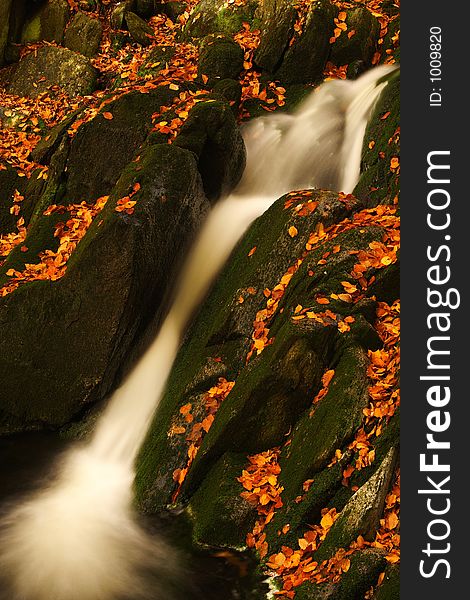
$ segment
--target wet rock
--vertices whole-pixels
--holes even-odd
[[[329,0],[317,0],[310,5],[302,33],[291,46],[287,48],[281,64],[276,73],[276,77],[286,84],[296,84],[316,82],[323,79],[323,72],[330,50],[330,44],[329,40],[333,31],[335,9]]]
[[[309,411],[297,424],[291,437],[292,442],[280,459],[282,484],[286,498],[293,500],[302,490],[302,483],[327,464],[337,448],[341,448],[345,442],[349,440],[362,421],[363,410],[368,404],[367,356],[362,348],[353,346],[344,351],[335,369],[335,374],[330,384],[328,392],[313,411]]]
[[[345,9],[346,15],[345,23],[347,24],[347,30],[342,32],[341,34],[331,46],[331,55],[330,60],[337,65],[345,65],[357,60],[361,60],[367,67],[371,66],[373,57],[377,47],[380,29],[380,25],[376,17],[366,8],[361,6],[350,9]],[[353,31],[356,32],[350,38],[347,34]]]
[[[213,80],[222,79],[236,79],[243,68],[244,53],[240,46],[234,42],[230,37],[219,34],[205,37],[201,45],[198,69],[198,76],[206,75],[209,79],[208,84],[212,86]]]
[[[14,419],[21,419],[25,428],[36,422],[49,425],[61,425],[85,409],[90,402],[102,399],[110,392],[150,320],[159,321],[166,307],[164,298],[174,283],[176,270],[208,209],[194,155],[185,150],[167,144],[146,148],[138,163],[131,163],[123,172],[104,209],[92,225],[69,261],[65,276],[57,281],[42,281],[27,283],[0,301],[0,376],[2,381],[0,409]],[[28,233],[26,246],[33,245],[36,237],[54,229],[54,224],[62,215],[39,216],[35,220]],[[129,193],[135,183],[140,183],[134,215],[114,211],[118,199]]]
[[[152,39],[151,39],[154,35],[153,29],[139,16],[132,12],[127,12],[125,15],[125,19],[131,36],[135,41],[143,46],[147,46],[152,43]]]
[[[51,46],[45,46],[24,57],[20,62],[14,74],[8,92],[21,96],[28,96],[34,98],[55,84],[60,87],[71,96],[78,95],[86,95],[92,93],[96,86],[96,71],[91,65],[88,59],[68,49]]]
[[[289,358],[296,356],[309,374],[320,365],[316,360],[309,365],[299,354],[313,359],[323,345],[328,345],[330,335],[326,328],[297,331],[290,323],[290,316],[297,302],[296,293],[284,306],[284,311],[271,327],[275,342],[246,368],[246,357],[250,347],[254,321],[258,311],[266,307],[265,289],[273,289],[303,250],[310,234],[320,220],[327,226],[346,217],[348,210],[335,193],[315,190],[311,198],[319,201],[319,208],[308,216],[298,217],[284,207],[285,198],[279,200],[259,219],[255,221],[234,252],[219,276],[186,336],[170,377],[166,391],[142,448],[137,467],[136,491],[139,504],[146,511],[158,510],[170,502],[175,485],[172,476],[174,470],[185,465],[187,458],[187,443],[182,435],[180,441],[167,437],[173,418],[188,401],[194,381],[201,390],[199,374],[205,370],[208,358],[217,359],[223,367],[224,377],[229,381],[238,381],[222,405],[234,394],[224,413],[218,413],[205,448],[201,447],[200,471],[193,483],[198,485],[206,467],[212,466],[225,451],[244,452],[281,439],[306,398],[311,399],[315,394],[314,378],[307,386],[306,378]],[[231,438],[224,434],[230,426],[234,432],[233,445],[226,447]],[[288,233],[289,227],[295,224],[299,234],[293,238]],[[318,261],[326,249],[320,248],[311,261]],[[305,293],[312,297],[315,287],[304,286]],[[263,418],[267,405],[273,410],[269,418]],[[279,386],[266,382],[272,374]],[[299,283],[312,279],[299,274]],[[289,287],[299,288],[293,279]],[[224,419],[218,424],[220,414],[225,414]],[[239,301],[241,294],[245,299],[241,306]],[[359,239],[368,239],[362,233]]]
[[[106,105],[104,111],[113,114],[113,119],[107,119],[101,114],[79,128],[72,142],[67,162],[66,179],[64,194],[67,201],[77,201],[95,199],[110,192],[117,180],[121,171],[134,156],[145,140],[152,125],[151,115],[163,105],[170,103],[175,93],[165,88],[160,88],[147,94],[132,92],[121,97]]]
[[[21,193],[22,193],[25,187],[26,182],[25,178],[19,177],[16,170],[6,165],[4,169],[0,163],[0,235],[13,232],[16,228],[16,223],[19,217],[9,211],[13,204],[13,195],[16,189]]]
[[[184,37],[189,38],[193,37],[198,38],[214,33],[222,33],[230,35],[234,34],[241,30],[243,26],[243,22],[251,22],[258,3],[250,0],[243,6],[227,5],[225,0],[201,0],[194,9],[183,31]]]
[[[245,531],[253,526],[256,519],[256,512],[253,506],[240,497],[240,485],[237,480],[246,464],[246,458],[245,454],[226,453],[219,459],[192,498],[188,508],[194,522],[193,537],[195,543],[219,547],[245,547]]]
[[[354,190],[355,195],[374,205],[379,204],[393,204],[399,193],[399,161],[400,147],[399,124],[400,98],[400,74],[397,70],[384,77],[384,81],[388,82],[380,95],[366,129],[362,153],[360,178]]]
[[[336,520],[319,549],[315,553],[315,560],[319,562],[330,557],[341,547],[346,547],[360,535],[368,539],[372,536],[378,525],[383,509],[386,495],[389,489],[395,464],[397,453],[395,448],[391,448],[373,476],[354,494],[341,512],[340,517]]]
[[[134,9],[136,14],[142,17],[147,18],[155,14],[160,11],[162,4],[159,0],[135,0],[134,5]]]
[[[76,13],[66,31],[64,42],[65,46],[74,51],[88,57],[92,57],[96,55],[99,49],[102,35],[102,26],[99,20],[81,12]]]
[[[399,565],[395,564],[396,565],[388,565],[385,571],[385,575],[383,581],[376,590],[373,596],[373,600],[399,600],[400,596],[400,570]]]
[[[195,105],[175,140],[174,145],[190,150],[198,156],[198,167],[201,174],[207,196],[210,200],[214,200],[231,191],[240,180],[244,170],[246,157],[244,143],[232,111],[227,103],[214,100],[209,100]]]
[[[280,65],[294,32],[294,26],[297,14],[293,4],[285,0],[265,0],[259,7],[256,13],[261,22],[260,30],[261,32],[259,45],[255,53],[254,58],[257,65],[271,73],[275,72]]]
[[[321,584],[305,583],[300,586],[296,593],[296,600],[357,600],[364,597],[364,594],[375,584],[380,573],[386,567],[387,563],[382,552],[375,549],[366,549],[354,553],[350,558],[350,567],[348,571],[342,575],[338,584],[325,583]]]
[[[223,79],[216,82],[212,89],[214,93],[224,97],[229,103],[232,107],[236,116],[238,116],[238,108],[241,101],[242,91],[240,82],[232,79]]]

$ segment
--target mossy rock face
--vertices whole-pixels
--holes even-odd
[[[184,38],[202,38],[209,34],[218,33],[222,33],[232,35],[241,30],[244,22],[251,23],[257,4],[254,0],[249,0],[245,6],[226,6],[226,0],[201,0],[192,12],[190,17],[183,31]]]
[[[313,352],[319,355],[321,344],[327,344],[329,333],[322,326],[321,331],[297,330],[288,322],[293,310],[292,303],[296,298],[286,305],[280,319],[273,323],[275,342],[259,356],[243,377],[246,383],[243,387],[238,378],[245,368],[247,355],[252,341],[253,323],[259,310],[266,308],[265,288],[273,289],[304,249],[310,233],[320,221],[327,226],[346,217],[357,203],[353,202],[351,209],[340,202],[336,193],[314,190],[311,198],[319,203],[317,209],[307,216],[299,216],[293,211],[284,207],[285,198],[279,200],[261,217],[255,221],[240,242],[214,284],[212,290],[190,328],[176,360],[166,390],[142,448],[137,465],[136,491],[139,504],[145,511],[159,510],[170,502],[174,486],[173,471],[185,465],[188,444],[183,436],[168,438],[168,432],[174,417],[196,391],[206,391],[221,377],[238,382],[223,404],[228,401],[233,392],[239,395],[235,405],[249,412],[249,398],[256,395],[258,403],[250,416],[250,434],[244,422],[236,435],[240,447],[223,448],[215,443],[218,415],[207,443],[208,457],[205,464],[210,466],[227,450],[241,452],[257,444],[257,429],[264,427],[265,443],[276,440],[305,400],[306,384],[286,386],[287,382],[296,378],[286,372],[274,373],[276,379],[284,378],[283,397],[301,398],[299,408],[292,400],[290,413],[280,409],[287,405],[279,402],[279,412],[274,411],[272,430],[269,423],[261,425],[256,416],[262,408],[262,383],[281,361],[281,345],[284,353],[301,350],[313,358]],[[292,238],[288,232],[290,226],[296,226],[299,234]],[[225,410],[227,426],[232,426],[229,411]],[[315,256],[317,262],[326,249],[320,248]],[[217,357],[217,370],[208,369]],[[309,394],[313,393],[315,386],[309,383]],[[273,406],[276,390],[271,386]],[[257,373],[255,366],[256,361],[263,372]],[[245,301],[240,305],[239,299],[242,294]],[[312,339],[317,346],[312,348]],[[225,442],[220,434],[220,442]]]
[[[294,25],[297,17],[297,13],[293,2],[289,0],[264,0],[260,5],[256,13],[256,17],[261,21],[260,29],[261,31],[260,42],[254,56],[255,63],[265,70],[272,73],[278,69],[294,32]]]
[[[67,163],[67,175],[65,187],[65,200],[69,202],[92,201],[101,196],[109,193],[116,182],[122,169],[131,161],[145,140],[152,125],[151,116],[163,105],[170,103],[175,95],[171,90],[160,88],[148,94],[132,92],[121,97],[106,105],[104,112],[112,113],[113,119],[107,119],[100,113],[93,120],[81,126],[72,141]]]
[[[127,12],[125,15],[125,20],[129,30],[131,36],[135,41],[143,46],[147,46],[151,44],[154,33],[151,27],[147,23],[147,22],[133,12]]]
[[[19,96],[28,96],[34,98],[47,90],[49,86],[56,85],[60,87],[71,96],[78,95],[86,95],[92,93],[96,86],[96,72],[88,59],[68,49],[52,46],[40,47],[36,52],[26,55],[20,62],[14,74],[8,91]]]
[[[392,158],[399,158],[400,150],[399,122],[400,104],[400,74],[397,69],[384,79],[389,82],[384,88],[378,100],[365,132],[361,163],[361,173],[360,178],[353,192],[356,196],[374,204],[392,204],[399,193],[399,167],[393,167]]]
[[[346,547],[360,535],[368,539],[372,537],[379,523],[383,510],[386,495],[389,489],[394,470],[397,453],[395,448],[391,448],[374,474],[367,481],[351,498],[341,512],[339,517],[335,522],[318,550],[314,553],[314,559],[319,562],[332,557],[339,548]]]
[[[64,42],[65,46],[74,51],[88,57],[92,57],[96,55],[99,49],[102,35],[102,26],[99,20],[89,16],[82,12],[76,13],[66,31]]]
[[[175,273],[185,252],[209,207],[194,157],[190,152],[164,144],[142,151],[141,160],[130,164],[123,172],[106,206],[90,228],[70,259],[65,277],[55,282],[45,281],[26,283],[0,301],[1,336],[0,341],[1,410],[12,417],[12,423],[21,418],[25,430],[35,423],[59,426],[83,411],[90,402],[102,399],[109,393],[150,321],[159,322],[166,307],[165,297],[174,283]],[[133,215],[114,211],[118,199],[129,193],[136,182],[142,186],[133,198],[137,201]],[[38,217],[25,242],[27,246],[34,244],[33,237],[41,226],[42,218]]]
[[[371,12],[364,7],[359,6],[351,9],[345,9],[346,15],[345,23],[347,24],[347,30],[342,32],[341,34],[331,46],[331,53],[330,60],[335,64],[340,66],[349,64],[357,60],[361,60],[367,67],[371,66],[373,57],[377,47],[380,29],[380,25],[376,17],[373,16]],[[355,31],[353,37],[348,37],[348,32]]]
[[[177,146],[191,150],[198,158],[198,167],[201,174],[207,196],[210,200],[214,200],[231,191],[241,179],[245,165],[246,157],[245,146],[234,116],[228,103],[212,100],[195,104],[188,118],[182,127],[174,142]]]
[[[0,3],[0,68],[5,64],[5,50],[7,45],[9,29],[10,11],[13,0],[5,0]]]
[[[348,571],[342,575],[339,583],[335,584],[328,583],[316,584],[308,582],[303,584],[296,589],[296,600],[358,600],[364,597],[365,593],[375,584],[379,575],[385,568],[387,563],[382,552],[375,549],[366,549],[357,552],[352,555],[350,559],[350,567]]]
[[[236,79],[243,68],[244,53],[240,46],[227,36],[218,34],[205,37],[201,45],[198,69],[198,76],[206,75],[209,79],[208,83],[211,86],[214,80],[227,79]]]
[[[223,97],[231,105],[234,112],[237,117],[238,115],[238,108],[241,101],[242,91],[240,82],[232,79],[223,79],[216,82],[213,88],[213,92]]]
[[[318,0],[311,4],[306,19],[302,34],[295,41],[293,45],[289,46],[279,68],[276,72],[276,77],[286,84],[296,84],[316,82],[323,79],[323,72],[330,50],[330,38],[333,33],[335,9],[329,0]]]
[[[11,213],[10,210],[13,205],[13,195],[16,189],[21,193],[22,193],[27,182],[24,178],[19,177],[16,170],[11,167],[7,166],[4,169],[0,167],[0,234],[12,233],[16,227],[16,223],[19,217]]]
[[[400,567],[396,564],[394,565],[388,565],[385,571],[385,575],[382,583],[376,590],[373,597],[373,600],[399,600],[400,596]]]
[[[194,523],[193,538],[195,543],[218,547],[245,547],[246,530],[253,526],[256,519],[256,512],[253,506],[240,497],[240,485],[237,480],[246,464],[246,454],[225,453],[214,466],[200,487],[191,499],[188,509]]]
[[[333,455],[336,448],[341,448],[345,441],[349,440],[362,421],[363,410],[368,404],[367,356],[362,348],[355,346],[346,349],[340,358],[327,394],[313,411],[309,411],[297,424],[291,437],[292,442],[280,459],[281,471],[280,480],[284,488],[285,497],[292,500],[302,491],[302,483],[327,464]]]

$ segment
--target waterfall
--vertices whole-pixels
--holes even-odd
[[[174,302],[155,340],[118,390],[113,394],[89,442],[75,447],[64,456],[53,479],[40,491],[9,512],[0,523],[0,569],[6,582],[8,600],[108,600],[127,597],[168,600],[169,594],[165,590],[147,589],[143,572],[164,563],[169,571],[176,568],[171,552],[157,539],[150,539],[139,526],[132,511],[132,491],[134,461],[164,388],[187,323],[240,237],[255,218],[261,214],[281,195],[294,189],[319,187],[348,192],[352,191],[359,175],[361,150],[367,120],[384,83],[376,84],[391,68],[380,66],[354,81],[336,81],[325,83],[312,93],[294,115],[271,115],[254,120],[245,127],[243,133],[247,149],[247,167],[242,180],[234,193],[216,205],[203,227],[182,271]]]

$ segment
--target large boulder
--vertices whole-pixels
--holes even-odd
[[[202,177],[207,197],[211,200],[216,200],[222,195],[229,193],[241,179],[245,166],[246,154],[243,140],[232,111],[228,103],[211,99],[195,105],[175,140],[174,144],[192,151],[198,156],[198,167]]]
[[[259,45],[255,53],[255,61],[257,65],[270,72],[275,72],[280,65],[287,48],[294,32],[294,26],[297,14],[293,2],[286,0],[264,0],[260,5],[255,16],[260,19],[261,24],[260,29],[261,32]]]
[[[337,65],[346,65],[356,61],[360,61],[367,67],[371,66],[374,54],[377,49],[380,29],[380,25],[378,19],[365,6],[359,6],[344,10],[346,17],[343,23],[347,25],[347,30],[343,31],[331,46],[331,61]]]
[[[65,33],[64,45],[71,50],[88,57],[92,57],[96,55],[99,49],[102,35],[102,26],[99,20],[89,16],[82,12],[77,12],[71,21]]]
[[[205,37],[201,45],[198,68],[198,76],[207,75],[210,86],[216,79],[237,79],[243,68],[243,64],[244,54],[240,46],[233,41],[230,37],[219,34]]]
[[[24,284],[0,300],[0,341],[1,412],[13,424],[21,421],[23,429],[37,425],[61,425],[85,409],[90,402],[104,398],[110,391],[148,323],[160,320],[165,311],[164,298],[175,281],[175,271],[208,209],[194,155],[187,150],[164,144],[149,147],[141,153],[140,161],[131,163],[124,170],[100,216],[93,223],[69,261],[65,276],[57,281],[37,281]],[[45,219],[53,223],[68,215],[38,216],[28,232],[26,246],[34,245],[35,236],[44,235]],[[125,197],[137,183],[141,187],[134,197],[137,202],[132,215],[114,210],[119,199]]]
[[[190,17],[185,26],[183,33],[186,38],[200,38],[213,33],[222,33],[230,35],[234,34],[243,29],[243,22],[251,22],[258,4],[256,0],[251,0],[240,5],[228,5],[226,0],[201,0],[192,11]]]
[[[93,199],[109,193],[116,182],[122,169],[132,159],[147,137],[152,125],[152,114],[158,111],[162,105],[170,105],[175,94],[167,87],[163,87],[146,94],[137,91],[129,93],[109,102],[93,120],[80,126],[71,142],[64,179],[64,196],[69,201],[76,202]]]
[[[25,56],[20,62],[14,74],[8,91],[13,94],[35,98],[51,86],[58,86],[71,96],[91,94],[96,86],[97,73],[88,59],[68,49],[52,46],[45,46]]]
[[[125,20],[127,24],[130,34],[134,41],[135,41],[143,46],[149,46],[152,42],[152,37],[154,33],[151,27],[147,23],[147,22],[133,12],[127,12],[125,15]]]
[[[311,83],[323,80],[323,72],[330,50],[330,39],[334,26],[334,18],[335,10],[330,0],[317,0],[310,5],[303,28],[302,34],[294,39],[294,43],[287,48],[281,64],[275,76],[287,84]]]

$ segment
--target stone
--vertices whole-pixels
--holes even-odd
[[[316,0],[310,5],[301,36],[295,38],[294,43],[287,48],[281,64],[276,73],[276,77],[286,84],[302,84],[322,81],[324,68],[330,51],[330,40],[334,27],[334,21],[335,9],[330,0]]]
[[[369,68],[372,64],[372,60],[377,47],[380,29],[380,25],[377,18],[364,6],[358,6],[350,9],[345,9],[346,15],[345,23],[347,24],[348,29],[341,34],[331,46],[331,53],[330,60],[336,65],[340,66],[352,63],[354,61],[360,60]],[[347,33],[355,30],[355,34],[349,38]]]
[[[92,94],[96,86],[97,75],[95,70],[88,59],[67,49],[53,46],[40,47],[36,52],[26,55],[20,62],[13,76],[8,91],[13,94],[35,98],[51,86],[58,86],[71,96]]]
[[[359,490],[354,494],[341,512],[339,517],[332,526],[320,547],[315,553],[314,560],[320,562],[332,556],[340,547],[346,547],[360,535],[369,540],[374,534],[382,514],[386,495],[390,486],[397,456],[397,448],[391,448],[375,472]]]
[[[70,9],[67,0],[47,0],[47,2],[41,6],[37,12],[33,12],[31,17],[27,20],[22,29],[21,38],[21,43],[30,43],[44,40],[61,44],[63,40],[65,31],[70,15]]]
[[[361,161],[361,175],[353,193],[372,205],[383,204],[393,204],[399,193],[399,169],[391,169],[391,162],[393,158],[399,158],[400,152],[399,120],[400,110],[400,70],[394,70],[383,77],[382,84],[386,83],[374,108],[365,132]]]
[[[69,261],[65,276],[57,281],[38,281],[25,284],[0,300],[0,373],[1,379],[0,410],[11,417],[10,422],[22,421],[24,430],[33,426],[61,426],[93,403],[104,399],[115,386],[119,377],[131,361],[147,324],[161,320],[166,308],[165,299],[175,281],[175,272],[209,208],[194,156],[187,150],[165,144],[149,147],[143,151],[139,163],[130,163],[123,171],[104,209],[92,225]],[[52,239],[56,222],[68,214],[44,216],[41,212],[31,224],[25,244],[29,247],[39,237]],[[140,183],[134,215],[114,211],[118,199],[126,195],[136,182]],[[20,260],[17,255],[8,260]]]
[[[10,13],[10,9],[12,4],[12,0],[5,0],[0,3],[0,69],[5,63],[5,51],[8,41],[9,27]]]
[[[131,36],[135,41],[143,46],[147,46],[151,44],[154,33],[153,29],[148,25],[146,21],[134,13],[129,11],[125,15],[125,19]]]
[[[221,34],[207,36],[201,43],[198,67],[198,74],[200,78],[203,74],[208,77],[208,85],[210,86],[214,80],[229,79],[237,79],[243,68],[244,54],[240,46],[229,37]]]
[[[82,12],[77,12],[71,21],[65,33],[64,43],[67,48],[88,57],[92,57],[97,54],[100,46],[102,33],[102,26],[99,20],[89,16]]]
[[[288,0],[264,0],[257,9],[256,16],[261,21],[260,30],[260,43],[254,55],[255,63],[268,72],[274,73],[280,65],[294,32],[294,26],[297,14],[293,3]]]
[[[255,508],[240,496],[240,485],[237,480],[246,464],[246,456],[242,454],[226,453],[220,458],[191,499],[188,509],[194,524],[193,529],[193,540],[198,544],[216,547],[245,547],[245,531],[253,526],[257,515]]]
[[[215,200],[231,191],[241,179],[245,165],[246,157],[245,146],[234,116],[228,103],[212,100],[208,100],[199,103],[194,106],[176,138],[174,144],[192,151],[198,156],[198,167],[202,177],[207,197],[211,200]]]
[[[238,6],[234,5],[228,6],[225,0],[201,0],[192,12],[189,19],[184,28],[183,33],[185,38],[202,38],[209,34],[220,33],[232,35],[241,30],[243,26],[243,22],[251,22],[253,18],[258,2],[254,0],[248,0],[246,4],[242,6]]]

